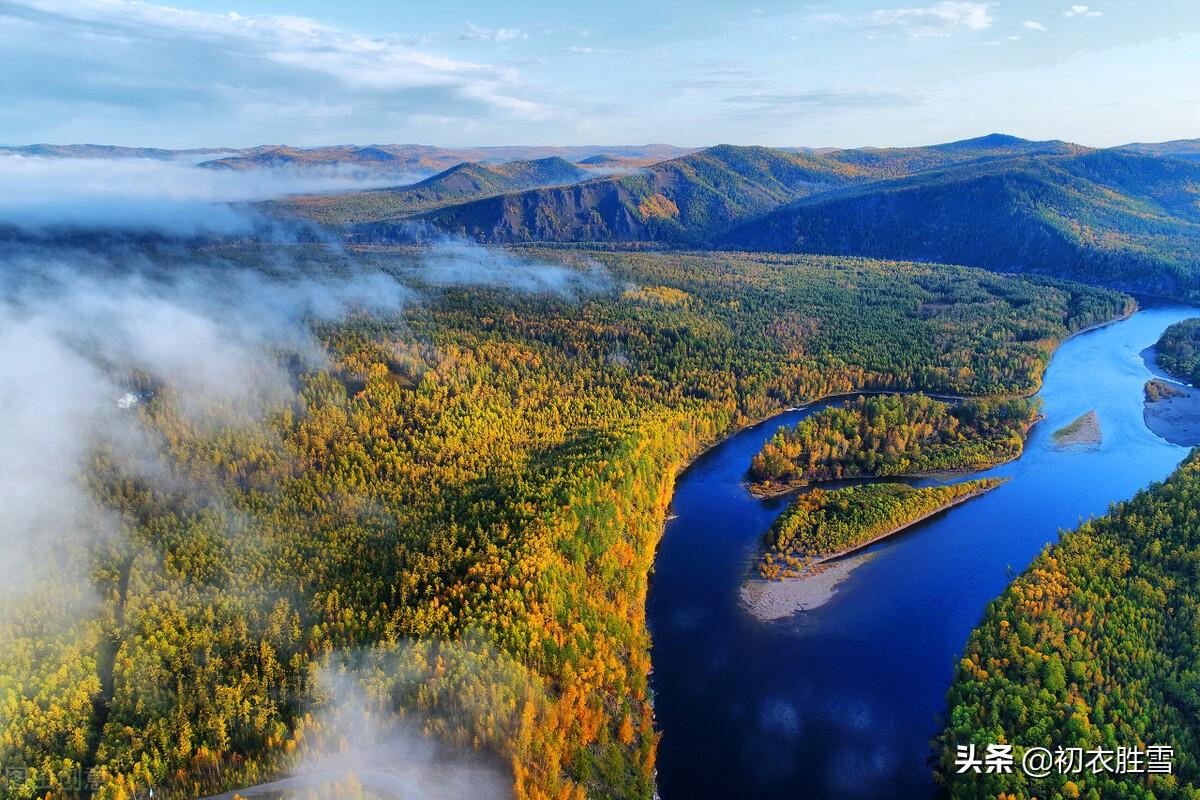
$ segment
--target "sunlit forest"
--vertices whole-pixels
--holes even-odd
[[[815,482],[864,476],[881,477],[983,469],[1020,456],[1026,431],[1037,419],[1037,403],[1022,397],[970,400],[958,403],[943,401],[919,394],[865,396],[818,412],[792,428],[779,430],[754,458],[748,475],[756,491],[769,492]]]
[[[112,534],[51,560],[55,567],[26,592],[5,600],[0,625],[0,761],[29,765],[23,782],[9,777],[9,798],[65,797],[81,773],[95,781],[97,799],[124,800],[155,786],[160,796],[198,796],[275,776],[321,740],[320,674],[349,675],[373,713],[408,724],[422,736],[501,764],[517,798],[652,798],[657,740],[648,686],[647,579],[676,473],[709,443],[773,412],[823,396],[865,390],[911,390],[952,395],[1023,396],[1034,391],[1054,345],[1073,332],[1129,311],[1132,300],[1112,291],[965,268],[811,256],[648,254],[556,249],[516,251],[514,258],[559,264],[581,277],[572,289],[438,286],[408,273],[412,252],[377,246],[350,254],[411,284],[420,299],[392,318],[364,314],[312,326],[330,356],[326,368],[298,368],[284,348],[275,355],[293,377],[294,395],[254,419],[216,413],[204,425],[183,411],[188,399],[169,384],[131,411],[162,450],[151,481],[116,444],[97,447],[81,480],[109,513]],[[817,465],[831,476],[844,460],[864,475],[947,468],[1014,456],[1034,408],[1024,400],[948,405],[926,398],[862,400],[827,430],[862,429],[858,452],[886,457],[879,465],[852,462],[845,441]],[[1155,614],[1189,614],[1182,581],[1146,581],[1148,617],[1086,616],[1087,624],[1121,626],[1129,637],[1066,636],[1060,624],[1012,621],[1047,686],[1027,699],[1055,720],[1103,684],[1083,653],[1155,635]],[[1098,699],[1069,724],[1107,734],[1114,717],[1096,709],[1133,710],[1124,723],[1183,737],[1187,706],[1142,707],[1137,658],[1113,676],[1130,694]],[[1155,498],[1185,490],[1187,478],[1134,503],[1124,517],[1158,532],[1177,508],[1154,511]],[[967,699],[970,663],[1001,681],[1004,670],[989,666],[997,622],[974,639],[958,692]],[[1153,684],[1185,704],[1192,695],[1184,661],[1172,661],[1178,681],[1157,675]],[[1116,540],[1101,547],[1114,566],[1093,579],[1105,586],[1130,568]],[[1001,702],[975,710],[957,701],[955,721],[1020,712]],[[267,263],[263,250],[247,244],[221,254],[246,264]],[[305,271],[329,269],[321,247],[294,254]],[[963,459],[954,450],[968,434],[986,443]],[[1186,560],[1167,540],[1137,544]],[[1024,672],[1013,691],[1035,692]],[[886,447],[882,426],[905,440]],[[1001,601],[1012,604],[1037,572]],[[1165,729],[1143,714],[1167,715]],[[1090,543],[1087,529],[1069,542]]]
[[[1200,550],[1200,460],[1193,454],[1171,478],[1114,507],[1108,516],[1087,522],[1052,545],[990,606],[955,670],[940,758],[941,778],[953,798],[1194,798],[1200,795],[1197,756],[1200,743],[1200,656],[1197,554]],[[953,764],[957,746],[972,743],[1015,743],[1018,763],[1026,747],[1080,748],[1089,760],[1102,750],[1109,764],[1116,764],[1119,747],[1141,750],[1140,772],[1149,772],[1146,751],[1151,746],[1171,747],[1172,774],[1146,774],[1137,781],[1108,769],[1081,769],[1076,775],[1054,771],[1046,778],[1033,778],[1017,770],[1010,774],[958,774]]]
[[[1200,382],[1200,318],[1194,318],[1170,325],[1164,332],[1154,347],[1158,365],[1170,374],[1194,385]]]
[[[764,551],[756,564],[761,577],[776,579],[799,576],[825,559],[860,546],[957,503],[989,491],[1002,483],[1001,479],[989,478],[959,482],[945,486],[913,487],[899,483],[876,483],[831,490],[817,489],[798,495],[765,534]]]

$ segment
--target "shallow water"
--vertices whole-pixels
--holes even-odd
[[[786,499],[756,500],[741,485],[751,458],[780,425],[792,425],[824,404],[786,413],[737,435],[705,454],[679,480],[652,577],[648,605],[657,724],[663,735],[657,759],[662,800],[702,798],[932,798],[929,740],[937,733],[954,664],[985,607],[1058,533],[1169,474],[1188,452],[1149,433],[1142,419],[1142,386],[1151,376],[1140,355],[1169,324],[1196,314],[1193,308],[1166,306],[1143,310],[1127,320],[1071,339],[1054,354],[1040,394],[1046,419],[1033,428],[1023,456],[1015,462],[970,477],[1001,475],[1012,479],[994,491],[876,545],[824,606],[772,623],[759,622],[739,607],[738,590],[762,534],[786,505]],[[1053,446],[1052,432],[1090,409],[1097,409],[1104,441],[1094,450],[1062,451]]]

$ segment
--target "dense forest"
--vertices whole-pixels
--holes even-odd
[[[1020,456],[1026,431],[1037,420],[1037,403],[1024,398],[967,400],[962,402],[945,402],[920,394],[863,396],[840,406],[826,408],[795,425],[778,431],[752,460],[748,476],[756,492],[771,493],[814,482],[865,476],[879,477],[986,468]]]
[[[1200,546],[1200,456],[1193,454],[1171,478],[1113,507],[1108,516],[1087,522],[1049,547],[991,606],[969,641],[949,693],[948,723],[941,738],[940,775],[953,798],[1003,797],[1057,800],[1068,798],[1200,798],[1200,626],[1200,572],[1196,568]],[[1028,777],[1019,768],[1008,774],[959,773],[953,765],[958,746],[1013,743],[1018,765],[1026,747],[1079,748],[1085,765],[1099,757],[1099,768],[1081,767],[1075,775],[1055,769],[1045,778]],[[1145,753],[1150,746],[1171,747],[1172,774],[1151,774]],[[1135,774],[1119,774],[1119,747],[1142,751]]]
[[[1158,365],[1164,370],[1174,376],[1195,386],[1200,384],[1200,318],[1193,318],[1170,325],[1164,332],[1156,344],[1154,349]]]
[[[832,490],[815,489],[797,496],[766,533],[764,551],[757,562],[757,570],[763,577],[773,579],[800,576],[824,559],[867,543],[944,509],[994,488],[1002,483],[1002,479],[990,478],[961,482],[944,486],[914,487],[898,483],[874,483]]]
[[[6,587],[0,615],[0,762],[27,765],[23,774],[6,773],[5,798],[65,797],[85,774],[102,800],[123,800],[158,786],[157,796],[195,796],[272,776],[317,746],[327,734],[319,686],[330,672],[356,681],[372,711],[458,749],[485,754],[503,764],[518,798],[651,798],[656,744],[648,687],[649,641],[644,619],[647,578],[677,470],[706,444],[768,414],[821,396],[866,390],[907,390],[978,395],[1025,394],[1036,388],[1053,347],[1070,333],[1129,311],[1132,300],[1110,291],[955,267],[802,256],[689,255],[527,250],[511,255],[519,271],[550,262],[587,282],[582,290],[463,287],[431,281],[410,250],[367,247],[344,256],[404,280],[422,297],[392,319],[363,314],[312,326],[329,355],[325,367],[300,368],[283,347],[275,356],[292,375],[295,395],[259,416],[214,413],[201,424],[185,412],[187,398],[169,384],[129,411],[161,449],[151,471],[114,444],[97,446],[81,479],[105,509],[106,536],[46,559],[46,571],[33,586]],[[1028,423],[1031,407],[1023,402],[949,407],[915,399],[890,402],[925,404],[915,442],[931,427],[1004,432],[1004,443]],[[274,263],[270,246],[223,247],[220,258],[253,266]],[[310,274],[332,269],[325,249],[301,247],[290,255]]]

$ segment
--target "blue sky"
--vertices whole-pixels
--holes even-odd
[[[0,143],[89,142],[166,147],[415,142],[442,145],[634,143],[878,146],[931,143],[999,131],[1035,138],[1061,138],[1093,145],[1200,136],[1200,3],[1195,0],[1090,0],[1088,5],[1050,0],[870,0],[838,3],[700,0],[608,0],[604,2],[279,2],[275,0],[181,0],[173,5],[112,0],[0,0]]]

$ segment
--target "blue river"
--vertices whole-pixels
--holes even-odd
[[[1142,422],[1142,385],[1152,376],[1140,355],[1169,324],[1197,314],[1189,307],[1159,306],[1066,341],[1053,356],[1040,393],[1045,419],[1033,428],[1021,459],[972,477],[995,475],[1012,479],[998,489],[873,546],[826,604],[773,622],[761,622],[742,608],[738,592],[764,532],[786,505],[787,499],[757,500],[742,484],[751,458],[779,426],[792,425],[825,404],[787,412],[732,437],[704,454],[680,477],[656,560],[648,600],[657,727],[662,733],[658,762],[659,791],[663,800],[711,798],[933,798],[930,739],[938,733],[954,665],[989,602],[1058,534],[1169,474],[1188,452],[1153,435]],[[1050,433],[1090,409],[1097,410],[1104,439],[1098,449],[1065,451],[1055,447]]]

